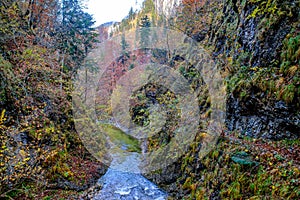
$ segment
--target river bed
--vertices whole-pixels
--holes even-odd
[[[128,151],[126,145],[116,145],[112,144],[110,151],[110,155],[112,159],[110,166],[107,171],[98,181],[98,185],[101,185],[101,190],[94,195],[92,199],[97,200],[158,200],[163,200],[167,199],[168,194],[153,183],[141,175],[141,171],[139,167],[141,160],[142,152],[134,152]]]

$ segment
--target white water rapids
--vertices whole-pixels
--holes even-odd
[[[139,169],[140,159],[141,154],[136,152],[129,152],[116,150],[111,153],[112,158],[112,162],[110,166],[105,175],[102,176],[98,181],[99,184],[102,185],[102,189],[92,198],[95,200],[163,200],[167,199],[167,193],[160,189],[153,183],[142,176]]]

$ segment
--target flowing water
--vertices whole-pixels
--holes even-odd
[[[110,154],[112,158],[112,161],[109,168],[104,176],[103,176],[97,181],[103,188],[92,198],[95,200],[139,200],[137,199],[146,200],[162,200],[167,199],[167,193],[160,189],[153,183],[141,175],[139,167],[141,160],[141,152],[134,152],[126,151],[129,145],[123,144],[114,146],[110,150]],[[115,132],[116,128],[112,131]]]

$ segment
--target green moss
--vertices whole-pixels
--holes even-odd
[[[105,133],[113,143],[119,146],[119,148],[126,148],[127,151],[141,152],[141,148],[138,140],[131,136],[125,133],[120,129],[112,125],[108,124],[100,124],[100,125],[103,129]]]
[[[282,62],[281,65],[281,69],[283,73],[288,74],[288,69],[293,65],[298,65],[299,67],[300,62],[299,57],[300,59],[300,33],[299,33],[293,37],[291,37],[291,33],[289,34],[288,34],[286,39],[283,42],[283,49],[281,54],[281,58]]]
[[[213,195],[219,194],[222,199],[263,199],[267,198],[274,199],[282,198],[287,199],[298,199],[300,196],[300,191],[297,186],[300,175],[300,171],[296,164],[289,162],[289,159],[285,159],[283,154],[273,154],[267,149],[279,148],[283,148],[287,145],[292,148],[296,148],[300,140],[285,140],[273,142],[266,142],[262,140],[253,139],[249,138],[243,142],[224,138],[217,146],[216,149],[211,152],[202,160],[189,159],[195,154],[190,151],[183,159],[181,170],[183,175],[177,182],[182,183],[181,187],[185,194],[184,199],[208,199]],[[260,164],[249,165],[245,165],[237,163],[232,160],[232,156],[243,156],[255,163]],[[198,166],[203,166],[197,172],[189,166],[197,161]]]

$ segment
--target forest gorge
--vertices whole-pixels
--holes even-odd
[[[74,89],[72,81],[89,53],[105,40],[116,35],[121,35],[127,31],[150,27],[162,27],[182,32],[202,46],[214,60],[224,79],[226,86],[226,117],[224,129],[217,141],[217,146],[205,156],[200,158],[201,147],[206,135],[203,131],[199,131],[186,153],[170,166],[143,175],[166,191],[171,199],[250,199],[254,200],[267,199],[300,199],[300,150],[299,146],[300,126],[300,2],[296,0],[183,0],[179,1],[165,0],[145,0],[141,10],[135,11],[131,9],[126,17],[120,22],[108,23],[94,29],[93,17],[84,10],[83,2],[79,0],[1,0],[0,5],[0,182],[0,199],[86,199],[89,191],[108,168],[91,155],[82,142],[75,128],[72,107],[72,93]],[[113,75],[117,77],[136,67],[132,62],[139,63],[147,59],[170,65],[186,79],[193,90],[198,91],[198,101],[201,116],[205,118],[211,115],[211,102],[206,85],[192,62],[187,62],[185,57],[175,53],[171,55],[163,51],[152,51],[152,58],[146,58],[144,51],[149,33],[140,31],[141,42],[140,47],[143,51],[127,52],[126,38],[122,38],[123,55],[109,66],[115,70]],[[149,123],[149,104],[153,102],[170,106],[164,131],[149,139],[147,149],[155,149],[168,143],[172,137],[172,130],[177,126],[176,95],[170,90],[154,82],[143,87],[132,95],[132,104],[129,111],[135,124],[146,127]],[[107,107],[100,107],[96,113],[110,112]],[[113,89],[114,85],[108,83],[107,90]]]

